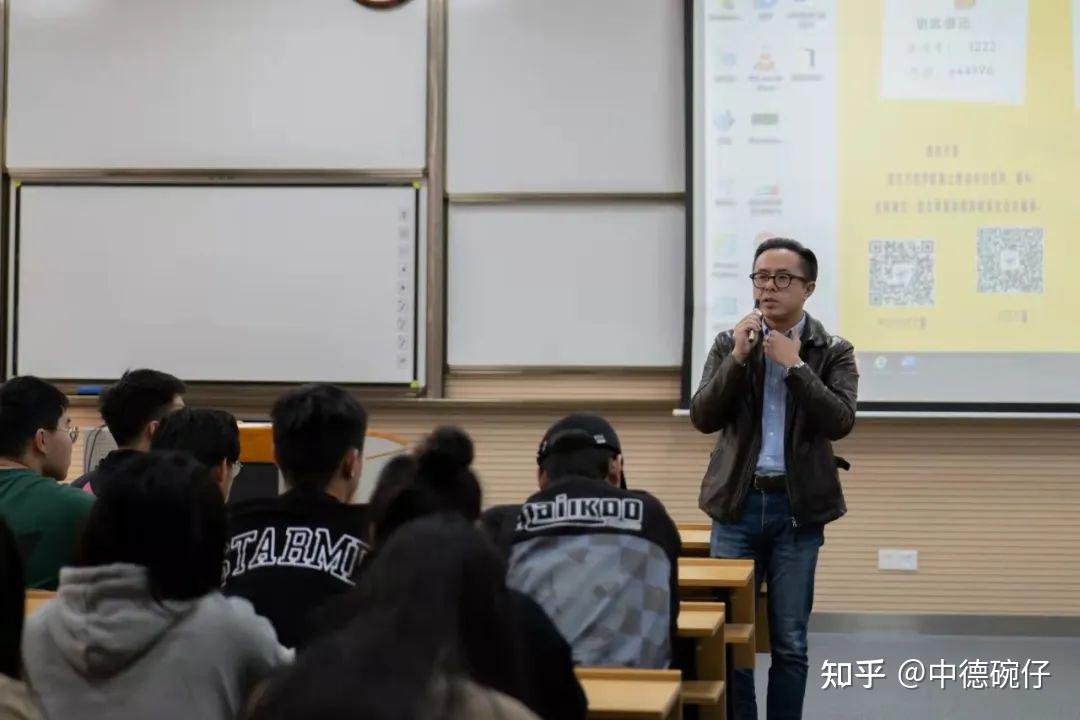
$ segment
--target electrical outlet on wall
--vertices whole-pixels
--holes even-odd
[[[918,551],[914,549],[879,549],[878,554],[878,570],[914,571],[918,571]]]

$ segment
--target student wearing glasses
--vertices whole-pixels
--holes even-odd
[[[815,289],[818,269],[815,253],[794,240],[773,237],[757,247],[751,276],[755,309],[732,329],[718,335],[709,354],[699,388],[691,402],[691,419],[698,431],[720,432],[703,481],[698,505],[714,519],[710,553],[713,557],[754,559],[757,586],[767,579],[772,662],[769,672],[767,718],[801,718],[808,669],[807,626],[812,606],[815,571],[824,525],[846,514],[846,507],[836,467],[847,464],[833,456],[832,443],[851,433],[855,418],[858,373],[852,344],[829,332],[803,309]],[[753,670],[734,670],[733,699],[737,719],[757,718]]]
[[[78,436],[78,428],[72,424],[66,396],[51,384],[32,376],[21,376],[0,385],[0,515],[12,530],[26,563],[26,585],[30,588],[56,590],[60,567],[70,564],[74,557],[77,539],[93,505],[93,497],[62,483],[68,473],[73,445]]]

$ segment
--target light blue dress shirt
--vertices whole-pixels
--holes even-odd
[[[765,373],[762,418],[762,444],[755,471],[757,475],[780,475],[785,474],[784,440],[786,415],[787,390],[784,382],[785,368],[765,356]],[[798,324],[785,334],[789,337],[801,337],[806,321],[805,313]],[[763,322],[763,332],[766,337],[772,331]]]

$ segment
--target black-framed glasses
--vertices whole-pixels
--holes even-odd
[[[763,271],[750,274],[749,277],[753,282],[754,286],[759,289],[765,289],[768,285],[770,281],[773,281],[777,289],[787,289],[791,284],[792,280],[797,279],[801,281],[806,281],[805,277],[783,272],[772,274]]]
[[[79,428],[75,425],[70,425],[66,428],[62,428],[58,427],[49,429],[54,432],[62,432],[68,435],[72,443],[75,443],[79,435]]]

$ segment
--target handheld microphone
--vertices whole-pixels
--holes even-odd
[[[749,332],[748,337],[750,344],[753,345],[756,343],[756,330],[752,329]],[[758,311],[760,303],[760,300],[755,299],[754,304],[754,310]]]

